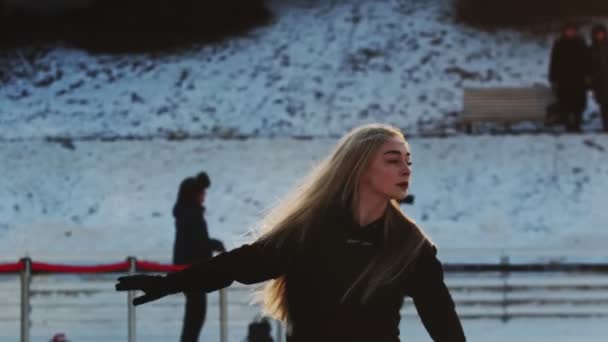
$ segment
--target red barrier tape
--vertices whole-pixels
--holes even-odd
[[[172,272],[179,271],[189,266],[190,265],[169,265],[146,261],[137,261],[136,265],[138,271],[161,272]]]
[[[0,264],[0,273],[17,273],[23,270],[24,266],[22,262],[17,262],[19,263],[5,264]]]
[[[54,264],[39,262],[31,262],[32,272],[66,273],[101,273],[124,272],[128,271],[130,266],[128,261],[118,263],[98,265],[76,265]],[[145,261],[136,261],[136,267],[137,271],[146,272],[172,272],[179,271],[189,266],[190,265],[181,265],[163,264],[155,262]],[[0,264],[0,273],[20,273],[24,268],[24,262],[17,262],[19,263],[5,264]]]
[[[37,262],[32,262],[32,271],[37,272],[70,273],[100,273],[126,271],[129,269],[129,264],[127,261],[118,263],[101,265],[89,266],[68,265],[56,264],[52,264]]]

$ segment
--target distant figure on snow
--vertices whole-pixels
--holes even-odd
[[[210,238],[204,216],[205,207],[203,206],[206,194],[206,189],[210,187],[210,179],[206,173],[202,172],[196,178],[190,177],[184,179],[180,185],[176,202],[173,209],[176,232],[173,254],[173,264],[192,264],[210,259],[214,251],[221,252],[226,251],[221,241]],[[207,300],[205,291],[194,289],[190,291],[185,291],[186,303],[184,319],[181,336],[181,342],[187,342],[198,341],[201,330],[205,320]]]
[[[563,124],[565,124],[567,131],[572,132],[577,132],[581,130],[582,116],[586,106],[587,90],[587,81],[589,60],[588,59],[588,48],[586,43],[579,33],[576,24],[570,23],[564,26],[559,37],[554,44],[551,53],[549,72],[549,80],[556,95]]]
[[[595,100],[599,106],[602,118],[604,132],[608,132],[608,40],[606,27],[602,25],[597,25],[593,27],[591,36],[592,44],[590,49],[591,61],[591,69],[590,73],[591,85]]]

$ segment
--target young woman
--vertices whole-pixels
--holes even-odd
[[[411,176],[410,148],[402,133],[392,126],[373,124],[356,128],[344,137],[330,156],[317,167],[306,180],[262,221],[262,234],[257,240],[182,271],[164,276],[136,275],[118,278],[117,291],[142,290],[146,294],[135,299],[134,304],[141,304],[174,293],[199,289],[209,292],[229,286],[234,281],[249,284],[270,280],[265,289],[264,306],[267,312],[288,323],[288,342],[310,341],[391,342],[399,341],[400,310],[405,296],[412,297],[424,325],[434,341],[466,341],[453,301],[443,280],[442,266],[436,257],[436,249],[418,226],[401,211],[396,201],[406,196]]]

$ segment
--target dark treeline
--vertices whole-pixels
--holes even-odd
[[[266,6],[264,0],[173,0],[101,0],[88,7],[51,14],[28,10],[5,10],[1,15],[0,32],[1,44],[7,48],[39,42],[60,42],[94,51],[113,52],[129,52],[163,50],[187,46],[193,43],[202,43],[218,41],[230,36],[242,34],[253,28],[268,23],[273,16]]]
[[[455,9],[458,19],[473,26],[492,27],[513,27],[542,24],[561,23],[565,21],[575,21],[581,18],[593,16],[608,16],[608,1],[604,0],[454,0]]]

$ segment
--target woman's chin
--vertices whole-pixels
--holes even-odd
[[[408,193],[406,189],[405,191],[401,191],[397,193],[391,194],[390,198],[397,201],[401,201],[405,199],[406,198]]]

